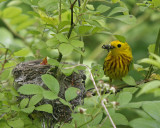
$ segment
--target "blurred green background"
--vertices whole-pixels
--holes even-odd
[[[106,1],[96,0],[92,0],[88,1],[88,7],[94,10],[100,5],[105,5],[111,7],[111,9],[102,14],[106,19],[104,22],[102,19],[101,24],[106,27],[106,32],[98,32],[92,35],[87,36],[83,36],[84,43],[85,47],[85,51],[84,64],[91,66],[91,63],[96,63],[102,65],[105,58],[107,54],[107,51],[101,48],[103,44],[107,44],[114,40],[115,40],[114,34],[121,35],[125,37],[127,42],[128,42],[132,49],[134,59],[134,63],[143,58],[148,57],[148,46],[155,43],[159,28],[160,28],[160,16],[159,9],[151,8],[146,7],[148,6],[138,6],[137,3],[144,3],[148,1],[138,0],[140,1],[132,0],[127,1],[125,0],[120,1],[124,3],[121,5],[117,2],[120,0],[110,0]],[[39,21],[36,18],[36,25],[34,17],[38,16],[32,12],[37,11],[37,7],[36,5],[39,0],[32,1],[32,7],[29,0],[1,0],[0,7],[2,18],[1,16],[0,23],[0,41],[2,44],[9,45],[12,47],[13,52],[17,51],[23,48],[30,47],[30,45],[33,51],[34,47],[41,49],[40,52],[45,53],[41,56],[36,58],[33,57],[33,54],[39,54],[34,51],[28,58],[29,59],[25,58],[25,61],[32,59],[42,58],[45,57],[47,50],[43,49],[44,42],[49,38],[52,33],[52,30],[50,30],[46,27],[38,24]],[[29,21],[27,28],[23,29],[23,25],[16,30],[18,35],[11,31],[16,29],[14,25],[8,21],[7,16],[3,17],[2,12],[5,8],[14,6],[20,7],[23,14],[29,16],[28,22]],[[127,24],[118,20],[108,17],[107,16],[112,9],[119,6],[124,7],[130,9],[125,13],[128,13],[136,17],[136,22],[132,24],[130,23]],[[64,57],[64,61],[69,61],[77,63],[79,62],[80,54],[74,53],[74,51],[71,55]],[[70,21],[70,13],[63,12],[67,15],[62,15],[62,19],[66,19]],[[58,57],[57,51],[52,51],[51,57],[52,56]],[[135,71],[132,71],[132,75],[137,78],[141,78],[137,73],[135,76]],[[48,35],[43,37],[40,34],[40,39],[36,30],[40,31],[42,35]],[[120,12],[114,15],[121,15],[126,12]],[[29,35],[34,33],[35,37]],[[69,2],[68,0],[65,2]],[[47,31],[47,33],[44,32]],[[27,50],[26,53],[27,55]],[[140,75],[143,76],[145,75]]]

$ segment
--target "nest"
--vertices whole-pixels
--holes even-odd
[[[46,89],[48,89],[48,88],[43,82],[40,75],[47,74],[45,73],[53,75],[58,81],[60,85],[60,91],[58,95],[60,97],[64,99],[65,99],[65,92],[67,88],[71,87],[75,87],[80,89],[81,91],[77,96],[76,98],[71,101],[70,102],[72,106],[72,110],[73,108],[74,110],[75,106],[82,104],[83,102],[85,90],[85,76],[83,71],[79,71],[79,73],[77,73],[73,72],[70,76],[66,76],[61,72],[58,69],[58,75],[54,74],[54,72],[49,71],[52,67],[49,65],[42,65],[39,63],[43,60],[38,60],[34,61],[31,61],[18,64],[13,70],[12,72],[14,77],[14,83],[15,81],[14,87],[17,89],[25,84],[35,84],[41,86]],[[44,120],[50,121],[46,124],[50,124],[50,126],[58,122],[68,122],[72,120],[71,114],[72,112],[69,107],[63,104],[58,100],[49,100],[43,99],[42,101],[37,104],[37,106],[44,104],[51,104],[53,107],[53,114],[50,114],[45,112],[41,113],[43,121]],[[26,97],[31,98],[31,96],[25,95],[21,95],[17,98],[20,100]],[[38,111],[35,111],[35,113],[38,113]]]

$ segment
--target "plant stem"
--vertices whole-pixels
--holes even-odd
[[[160,28],[158,34],[157,38],[154,52],[155,54],[160,55]],[[145,79],[149,79],[153,71],[153,65],[150,65],[149,70],[147,73],[146,77],[145,78]]]
[[[61,0],[59,0],[59,22],[61,22]]]
[[[70,36],[74,27],[73,16],[73,8],[77,0],[75,0],[71,5],[70,7],[71,11],[71,24],[69,32],[67,37],[70,38]]]
[[[113,121],[109,113],[109,112],[104,103],[104,99],[101,99],[102,98],[96,84],[92,73],[90,68],[86,65],[82,64],[80,64],[70,67],[64,69],[67,69],[74,68],[78,66],[83,66],[87,68],[89,72],[91,80],[92,81],[97,93],[100,98],[101,100],[101,104],[105,111],[106,111],[107,115],[108,116],[113,127],[114,128],[116,128],[116,126]]]
[[[83,64],[83,55],[81,55],[80,58],[80,64]],[[81,5],[80,0],[78,0],[79,7],[82,6]],[[83,41],[83,36],[80,36],[80,40]],[[79,19],[79,24],[82,25],[82,21],[80,20]],[[81,48],[81,51],[84,52],[84,48]],[[81,8],[79,8],[79,11],[80,12],[81,12]]]
[[[4,60],[4,62],[2,64],[0,74],[3,72],[5,64],[7,63],[7,58],[8,50],[10,49],[6,49],[5,53],[4,57],[5,55]]]
[[[73,16],[73,8],[77,0],[75,0],[71,5],[70,7],[71,11],[71,24],[69,32],[67,36],[69,38],[70,38],[72,31],[74,27]],[[57,60],[59,62],[61,62],[62,58],[63,57],[61,53],[59,51],[59,56]],[[59,20],[61,21],[61,17],[60,19],[61,16],[61,13],[59,13]],[[60,5],[60,9],[61,9],[61,5]],[[61,0],[60,1],[61,4]]]

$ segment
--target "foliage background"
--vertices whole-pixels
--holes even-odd
[[[11,72],[15,65],[21,62],[43,58],[47,56],[55,60],[59,55],[58,49],[63,53],[63,57],[62,61],[77,63],[80,61],[80,57],[84,54],[83,63],[87,65],[93,69],[92,74],[97,73],[97,68],[102,76],[104,75],[101,71],[104,59],[108,52],[101,48],[103,44],[107,44],[111,41],[116,39],[115,35],[119,35],[118,38],[126,39],[132,49],[134,59],[134,63],[139,65],[133,65],[136,70],[132,70],[129,74],[133,77],[132,80],[140,81],[144,79],[149,68],[149,64],[139,64],[139,60],[148,57],[150,52],[154,52],[154,45],[156,42],[159,29],[160,17],[159,9],[160,3],[158,0],[146,1],[141,0],[141,1],[132,0],[128,1],[122,0],[107,0],[109,1],[93,0],[88,1],[84,0],[82,3],[88,2],[87,5],[81,7],[82,11],[81,15],[77,2],[74,8],[74,22],[77,23],[71,35],[71,39],[75,41],[74,48],[70,47],[69,50],[65,51],[65,46],[59,49],[58,41],[62,44],[68,43],[67,35],[70,28],[70,1],[72,4],[75,0],[61,0],[63,6],[61,19],[59,16],[60,11],[58,6],[59,0],[4,0],[0,0],[0,56],[1,67],[0,74],[0,109],[1,107],[0,116],[0,124],[5,127],[20,127],[13,125],[18,122],[21,127],[25,126],[24,121],[29,120],[28,115],[24,116],[23,113],[17,112],[18,110],[12,107],[19,104],[16,100],[17,92],[13,87],[13,78]],[[111,101],[122,102],[123,105],[122,97],[133,97],[130,99],[124,99],[125,105],[131,101],[138,104],[130,106],[137,109],[133,111],[128,110],[118,109],[118,113],[124,114],[122,115],[115,114],[111,108],[110,112],[112,116],[119,119],[115,121],[119,127],[158,127],[160,114],[158,109],[155,106],[159,105],[159,79],[160,79],[158,72],[159,67],[157,66],[159,62],[158,58],[154,64],[150,59],[149,62],[145,60],[140,61],[146,63],[153,64],[156,72],[151,76],[150,80],[158,79],[158,80],[141,86],[149,86],[147,91],[146,87],[140,91],[139,95],[145,93],[144,95],[136,97],[137,93],[134,89],[130,90],[131,94],[126,91],[128,93],[121,93],[115,96],[111,95],[110,96]],[[94,87],[91,80],[87,79],[86,86],[87,89]],[[121,7],[121,11],[118,10],[112,17],[108,15],[117,7]],[[40,122],[36,118],[34,123],[35,127],[41,127]],[[107,81],[107,77],[99,78],[95,77],[97,84],[100,79]],[[143,101],[151,101],[154,100],[158,101],[153,103],[151,102],[142,105]],[[98,97],[93,97],[93,99],[85,99],[92,102]],[[80,116],[74,115],[73,116],[75,120]],[[97,126],[101,125],[103,127],[102,122],[98,122]],[[85,53],[81,52],[81,49],[83,52],[83,46],[84,44]],[[94,118],[94,112],[89,112]],[[130,124],[126,123],[126,117]],[[99,66],[95,69],[94,64]],[[115,106],[109,105],[109,107],[114,108]],[[154,55],[150,55],[151,59],[153,58]],[[150,92],[151,89],[158,89]],[[87,104],[81,107],[88,107]],[[107,121],[106,125],[111,126]],[[60,24],[60,19],[64,22]],[[149,124],[144,124],[149,120]],[[82,42],[76,42],[81,39]],[[96,28],[94,32],[92,28]],[[54,60],[54,64],[58,62]],[[123,80],[126,82],[131,80]],[[129,117],[132,113],[133,117]],[[152,111],[150,110],[155,110],[158,112]],[[126,16],[124,17],[118,17],[120,16]],[[84,25],[86,27],[80,27]],[[152,88],[151,85],[155,85]]]

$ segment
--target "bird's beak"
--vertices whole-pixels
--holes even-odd
[[[111,49],[115,48],[115,47],[109,44],[110,45],[103,45],[102,47],[103,49],[107,49],[109,51]]]

